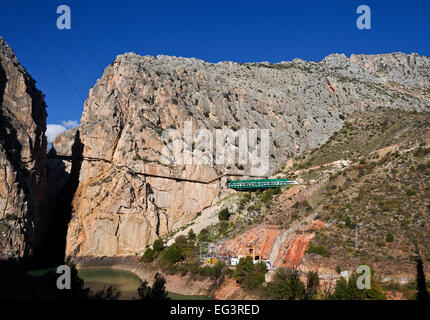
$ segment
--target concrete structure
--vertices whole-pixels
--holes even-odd
[[[266,263],[265,264],[268,270],[272,268],[272,262],[269,260],[255,260],[254,258],[253,263],[256,264],[260,262]],[[230,264],[233,266],[237,266],[241,258],[243,258],[243,256],[241,255],[237,257],[232,257],[230,260]]]

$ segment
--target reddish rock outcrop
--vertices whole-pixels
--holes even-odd
[[[324,222],[323,222],[319,220],[313,220],[312,223],[316,230],[320,230],[320,229],[324,228],[325,225]]]
[[[387,295],[387,300],[406,300],[402,292],[394,291],[389,291],[385,294]]]
[[[249,230],[243,234],[236,237],[226,242],[225,245],[226,253],[232,256],[249,256],[263,260],[268,259],[269,256],[276,237],[280,234],[281,230],[276,226],[268,226],[263,225],[256,227]]]
[[[311,234],[301,235],[297,235],[292,241],[287,250],[285,254],[280,253],[278,257],[275,262],[275,264],[282,267],[286,267],[296,269],[300,264],[303,258],[307,248],[310,241],[316,234],[312,233]]]

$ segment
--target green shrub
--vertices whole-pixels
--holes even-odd
[[[249,201],[251,198],[251,194],[250,193],[246,193],[243,195],[243,199],[246,199],[244,200]]]
[[[275,273],[273,280],[269,282],[266,289],[269,297],[272,299],[285,300],[283,299],[292,300],[303,299],[305,294],[305,288],[304,284],[300,280],[298,272],[294,270],[288,268],[280,267]]]
[[[273,189],[270,189],[266,190],[262,193],[261,200],[263,203],[267,203],[268,202],[272,199],[273,193]]]
[[[415,298],[420,301],[424,301],[428,302],[429,300],[429,290],[427,289],[427,285],[424,270],[424,266],[420,255],[418,252],[416,260],[416,268],[417,272],[416,277],[416,293]]]
[[[228,221],[230,217],[230,213],[228,209],[229,208],[225,208],[221,210],[218,215],[220,221]]]
[[[188,240],[186,236],[184,235],[180,235],[175,238],[175,242],[178,246],[182,248],[183,247],[187,246],[188,242]]]
[[[238,207],[238,211],[240,211],[244,209],[245,207],[246,201],[247,203],[246,199],[242,198],[243,199],[240,199]]]
[[[174,244],[164,249],[162,259],[163,264],[173,264],[179,261],[184,259],[181,249],[175,242]]]
[[[299,201],[294,204],[293,207],[294,208],[300,210],[298,209],[303,209],[307,211],[313,210],[312,209],[312,208],[310,204],[309,204],[307,200],[302,200],[304,201]]]
[[[199,274],[204,277],[212,277],[213,273],[213,268],[207,265],[208,266],[201,267],[199,271]]]
[[[324,246],[320,245],[315,246],[311,243],[310,243],[306,251],[306,253],[312,254],[310,253],[312,253],[320,255],[324,257],[329,257],[330,255],[330,254]]]
[[[407,195],[409,196],[413,196],[417,194],[417,192],[416,191],[411,189],[407,189],[406,192]]]
[[[154,278],[154,282],[152,287],[149,286],[147,281],[144,281],[138,289],[138,293],[140,301],[141,300],[152,300],[150,301],[159,300],[170,300],[170,299],[166,290],[165,285],[166,281],[164,277],[162,276],[157,272]]]
[[[195,276],[195,275],[199,274],[200,270],[200,263],[198,262],[194,263],[192,263],[187,266],[188,271],[193,275]]]
[[[414,151],[414,155],[417,157],[423,157],[429,153],[430,153],[430,148],[427,148],[425,149],[421,147],[420,147]]]
[[[220,236],[222,236],[226,235],[227,232],[229,228],[229,223],[225,221],[221,221],[218,226],[218,231]]]
[[[427,164],[421,163],[417,165],[416,169],[421,172],[426,170],[427,166],[425,165]]]
[[[155,256],[155,251],[153,249],[149,248],[147,248],[144,253],[142,257],[142,261],[148,263],[152,262],[154,260]]]
[[[385,242],[381,241],[377,241],[376,244],[376,246],[380,247],[384,247],[385,246]]]
[[[254,265],[252,257],[248,256],[248,257],[240,259],[235,271],[234,270],[233,276],[239,284],[240,283],[243,287],[250,289],[255,289],[259,287],[264,283],[265,279],[265,275],[267,271],[266,265],[262,261]]]
[[[185,260],[186,259],[192,259],[196,257],[196,252],[194,247],[187,247],[182,249],[182,254]]]
[[[201,242],[210,242],[211,240],[211,235],[208,230],[209,229],[205,228],[201,230],[197,238]]]
[[[349,228],[353,227],[352,226],[352,222],[350,217],[348,216],[346,216],[345,221],[345,226]]]
[[[333,300],[386,300],[386,295],[385,295],[379,282],[376,281],[372,271],[371,284],[371,289],[358,289],[357,282],[359,275],[355,273],[350,276],[348,282],[345,278],[341,277],[336,283],[334,292],[328,296],[328,299]]]
[[[152,247],[155,252],[159,252],[163,250],[164,248],[164,243],[162,239],[158,239],[156,240],[155,240]]]
[[[197,237],[193,230],[194,229],[190,229],[188,233],[188,240],[193,241],[195,241]]]
[[[316,298],[317,296],[318,290],[320,285],[318,272],[314,271],[309,271],[307,274],[307,281],[305,290],[304,295],[304,299],[307,300],[312,300]]]
[[[272,195],[277,195],[281,193],[281,187],[280,186],[276,186],[278,187],[274,188],[272,193],[274,194]]]
[[[386,237],[386,242],[392,242],[394,241],[394,237],[392,233],[388,233]]]
[[[244,209],[247,202],[248,203],[250,201],[251,197],[250,193],[246,193],[240,200],[239,202],[238,209],[240,211]]]
[[[219,261],[213,266],[205,266],[201,268],[200,267],[200,272],[199,272],[201,276],[208,277],[215,279],[220,275],[222,271],[226,266],[224,262],[220,261]]]

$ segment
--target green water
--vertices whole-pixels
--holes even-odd
[[[28,271],[27,274],[32,276],[35,277],[40,277],[51,271],[55,273],[56,272],[56,268],[53,267],[51,268],[38,269],[36,270]]]
[[[211,300],[208,296],[192,295],[184,295],[173,293],[169,293],[168,296],[173,300]]]
[[[137,288],[141,285],[142,281],[133,273],[125,271],[100,268],[95,269],[79,269],[78,274],[84,281],[85,287],[89,287],[94,292],[101,290],[105,287],[111,286],[115,287],[121,293],[120,300],[129,300],[134,298],[138,298]]]
[[[141,285],[142,281],[133,273],[125,271],[103,268],[93,268],[89,269],[79,269],[78,274],[85,281],[85,286],[91,288],[93,292],[101,290],[105,287],[112,286],[116,287],[121,294],[120,299],[123,300],[128,300],[138,298],[137,288]],[[210,298],[204,296],[190,296],[173,293],[169,293],[169,297],[173,300],[206,300]]]

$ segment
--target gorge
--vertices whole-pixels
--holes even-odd
[[[85,103],[80,125],[56,136],[48,153],[46,138],[46,106],[43,96],[4,40],[0,37],[0,102],[1,106],[0,151],[0,259],[34,258],[47,263],[60,263],[67,259],[84,266],[111,259],[111,265],[140,256],[158,237],[169,241],[193,228],[196,233],[219,222],[217,214],[224,206],[237,213],[232,221],[244,228],[218,239],[235,253],[245,250],[247,243],[251,241],[278,266],[302,266],[304,270],[318,267],[330,275],[344,255],[354,256],[353,251],[333,249],[332,258],[324,264],[306,251],[314,238],[323,243],[333,238],[345,240],[335,248],[348,247],[350,230],[338,229],[344,226],[344,217],[332,218],[351,209],[338,206],[329,214],[327,209],[337,205],[328,186],[332,186],[347,204],[362,193],[364,183],[349,184],[344,181],[372,172],[380,178],[384,172],[399,172],[399,158],[414,167],[426,161],[428,156],[411,154],[419,149],[427,150],[429,145],[430,77],[430,58],[414,54],[342,55],[334,54],[317,63],[299,59],[277,63],[240,63],[228,62],[210,63],[193,58],[139,56],[133,52],[120,55],[107,68],[91,90]],[[287,175],[301,179],[301,186],[283,190],[268,209],[254,194],[250,199],[262,207],[239,209],[240,196],[225,187],[229,177],[253,177],[253,163],[261,163],[261,135],[247,145],[247,163],[207,161],[220,152],[229,155],[238,153],[240,148],[221,144],[221,151],[210,143],[200,147],[206,136],[193,135],[194,143],[187,138],[187,122],[194,128],[208,130],[215,138],[217,130],[230,130],[235,135],[241,130],[268,130],[269,135],[267,176],[276,177]],[[176,141],[180,150],[203,162],[166,163],[162,161],[164,147]],[[420,222],[428,216],[428,190],[420,182],[414,202],[419,204]],[[377,165],[375,170],[364,166],[391,153],[393,157]],[[366,242],[376,243],[381,236],[375,231]],[[381,198],[380,202],[391,212],[398,210]],[[403,259],[408,254],[406,249],[392,254]],[[351,148],[335,149],[346,141],[350,141]],[[391,135],[383,141],[375,140],[390,130]],[[178,134],[168,137],[162,133],[170,129]],[[425,237],[426,221],[419,235]],[[370,133],[356,139],[359,131]],[[402,276],[411,270],[398,270]],[[322,203],[321,194],[328,195]],[[382,223],[369,229],[381,228]],[[345,133],[344,140],[336,140]]]

